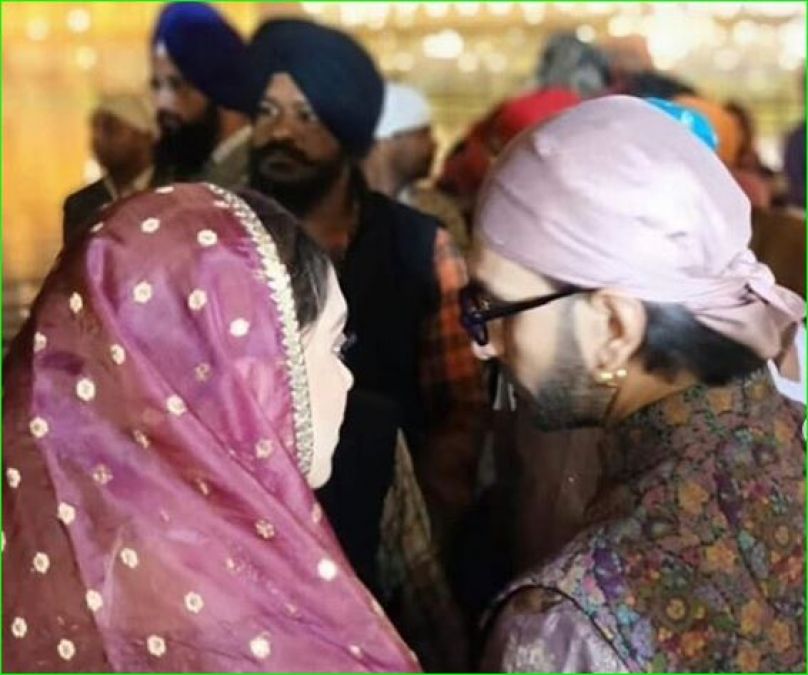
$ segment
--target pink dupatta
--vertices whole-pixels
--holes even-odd
[[[4,669],[35,671],[417,671],[417,661],[351,570],[304,477],[312,456],[312,433],[302,350],[289,278],[271,238],[243,200],[211,185],[176,185],[137,195],[107,212],[92,234],[65,251],[46,282],[25,328],[11,348],[4,377]]]

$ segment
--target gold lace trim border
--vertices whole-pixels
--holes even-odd
[[[282,330],[282,343],[286,353],[285,361],[288,369],[292,396],[294,424],[298,465],[304,476],[308,476],[311,468],[313,449],[313,431],[306,370],[290,277],[285,266],[281,261],[274,241],[250,207],[235,194],[208,182],[207,187],[218,197],[224,199],[252,241],[261,261],[263,278],[267,283],[272,299],[280,311]]]

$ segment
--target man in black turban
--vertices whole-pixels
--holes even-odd
[[[246,64],[246,45],[239,35],[216,10],[205,2],[176,2],[168,5],[160,15],[151,42],[151,85],[161,135],[155,153],[156,172],[160,180],[208,181],[227,188],[242,187],[247,181],[250,132],[249,115],[251,100]]]
[[[355,334],[356,342],[345,358],[356,379],[335,460],[334,479],[338,479],[344,442],[385,433],[374,428],[392,416],[374,415],[368,400],[376,400],[394,408],[413,456],[437,527],[446,531],[472,501],[476,462],[474,427],[483,398],[480,371],[459,322],[458,294],[467,279],[463,259],[438,221],[367,188],[358,164],[371,147],[383,100],[384,83],[368,53],[347,34],[309,21],[286,19],[268,21],[258,29],[249,47],[250,72],[254,77],[255,118],[250,166],[251,186],[277,199],[300,218],[307,232],[332,255],[349,309],[348,333]],[[351,407],[363,405],[369,408],[358,413]]]

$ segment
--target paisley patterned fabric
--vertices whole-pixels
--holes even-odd
[[[804,451],[801,411],[776,392],[767,372],[762,372],[722,388],[693,387],[637,412],[607,435],[601,449],[605,469],[604,484],[587,515],[590,525],[555,560],[514,583],[499,600],[484,660],[484,667],[506,670],[562,671],[573,670],[804,672]]]

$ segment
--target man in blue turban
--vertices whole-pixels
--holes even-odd
[[[227,188],[241,187],[246,183],[250,139],[249,112],[250,102],[246,63],[246,46],[243,40],[221,15],[208,4],[199,2],[176,2],[168,5],[160,15],[151,42],[151,86],[161,134],[156,150],[156,165],[159,178],[163,180],[208,181]]]
[[[373,410],[372,400],[396,412],[415,461],[438,529],[457,520],[472,500],[476,461],[474,431],[483,397],[480,371],[458,321],[458,295],[467,278],[465,266],[447,231],[435,219],[369,189],[358,165],[372,145],[384,95],[384,83],[369,54],[351,37],[335,29],[297,18],[266,21],[257,31],[249,47],[250,72],[254,79],[255,118],[250,165],[251,186],[276,199],[299,217],[306,231],[332,256],[349,309],[348,331],[357,338],[345,361],[356,377],[336,457],[331,489],[340,484],[341,461],[347,461],[344,441],[359,437],[396,437],[396,429],[380,429],[385,417]],[[333,523],[341,521],[329,508],[344,508],[352,496],[321,497]],[[359,461],[346,470],[360,476],[363,467]],[[357,569],[357,551],[346,547]],[[384,452],[377,442],[372,452]],[[345,530],[336,529],[346,543]],[[373,579],[363,578],[372,588]]]

